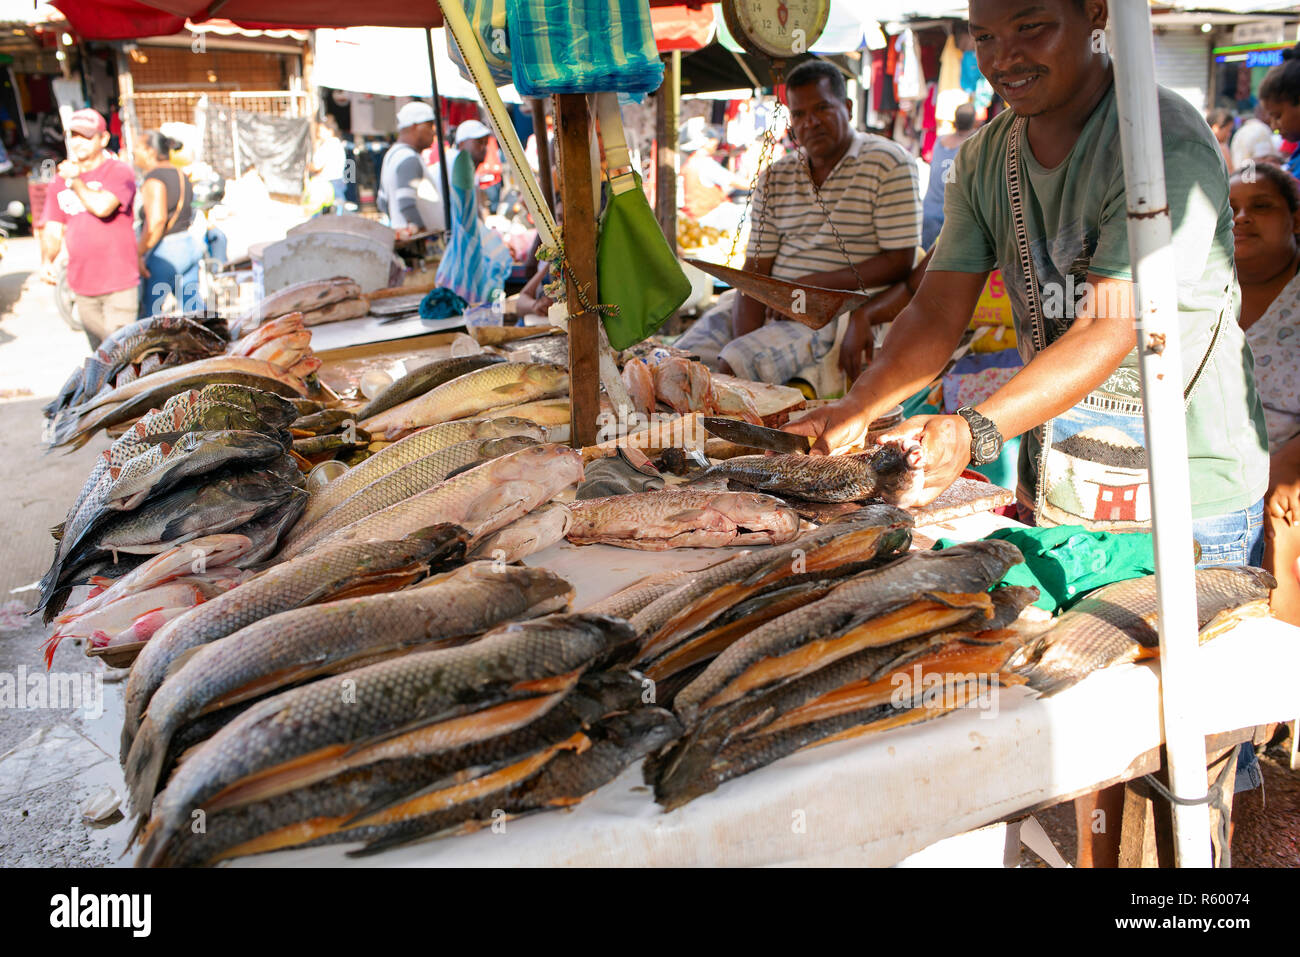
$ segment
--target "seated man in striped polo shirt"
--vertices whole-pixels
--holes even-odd
[[[854,131],[843,76],[834,65],[812,58],[798,65],[787,77],[786,90],[792,133],[802,148],[778,160],[762,175],[754,196],[745,270],[792,282],[832,288],[857,289],[860,281],[870,292],[903,280],[909,273],[921,233],[921,207],[915,163],[901,146],[880,136]],[[729,291],[675,343],[699,356],[707,365],[742,378],[775,383],[785,383],[806,366],[823,358],[834,345],[836,322],[815,331],[743,295]],[[866,340],[863,318],[854,316],[855,325],[842,348],[840,363],[852,381],[860,370],[859,357]],[[821,192],[820,204],[812,185]]]

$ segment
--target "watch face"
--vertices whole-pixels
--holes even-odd
[[[998,444],[996,438],[989,436],[983,436],[975,443],[975,454],[976,464],[986,464],[996,459],[998,454]]]

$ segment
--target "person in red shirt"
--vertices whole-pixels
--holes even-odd
[[[103,117],[92,108],[75,111],[68,122],[70,158],[61,162],[46,194],[45,225],[41,232],[42,276],[49,283],[57,282],[54,267],[66,235],[68,251],[68,282],[92,350],[117,329],[136,320],[140,274],[133,224],[133,206],[136,189],[134,172],[127,163],[112,158],[104,151],[110,137]]]

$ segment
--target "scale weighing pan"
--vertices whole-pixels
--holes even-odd
[[[871,296],[860,291],[835,289],[789,282],[689,257],[683,261],[727,283],[745,295],[761,302],[793,320],[813,329],[821,329],[844,312],[852,311],[866,302]],[[800,298],[800,292],[806,310],[800,314],[791,314],[790,309]]]

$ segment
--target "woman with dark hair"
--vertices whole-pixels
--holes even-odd
[[[1242,297],[1239,321],[1252,350],[1258,392],[1264,409],[1270,452],[1270,482],[1265,501],[1265,566],[1275,575],[1279,584],[1271,599],[1274,615],[1300,626],[1300,581],[1297,577],[1297,560],[1300,556],[1300,350],[1297,346],[1300,321],[1300,184],[1287,172],[1266,162],[1239,169],[1230,180],[1230,202],[1234,219],[1234,256]]]
[[[1229,169],[1233,169],[1229,145],[1232,135],[1235,131],[1235,119],[1231,111],[1223,108],[1218,108],[1207,112],[1207,122],[1215,136]]]
[[[155,130],[139,135],[134,151],[135,165],[144,175],[141,191],[143,223],[138,247],[141,279],[140,313],[142,317],[157,314],[169,292],[175,297],[179,309],[184,312],[198,311],[203,307],[199,289],[199,265],[205,249],[191,234],[193,191],[188,178],[170,162],[170,153],[181,145]]]
[[[1300,44],[1282,53],[1283,62],[1269,70],[1258,91],[1258,98],[1273,128],[1289,142],[1300,143]],[[1294,176],[1300,175],[1300,146],[1286,160],[1286,169]]]

